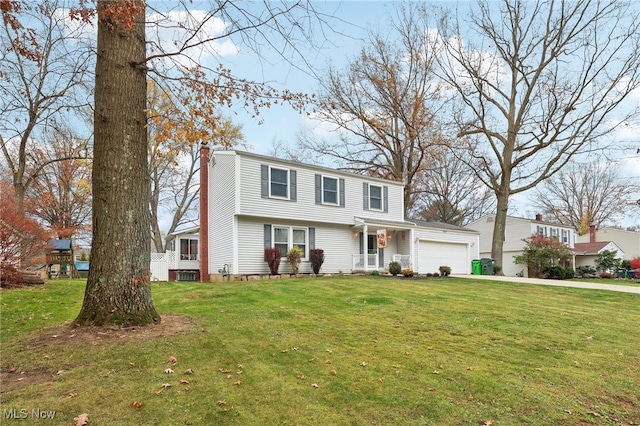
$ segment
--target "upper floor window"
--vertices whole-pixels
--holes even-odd
[[[369,209],[374,210],[382,210],[382,187],[374,185],[369,185]]]
[[[338,204],[338,179],[328,177],[324,176],[322,180],[322,185],[323,203],[332,204]]]
[[[342,178],[337,178],[329,176],[324,176],[320,174],[315,174],[315,204],[322,204],[333,205],[343,207],[345,206],[345,180]]]
[[[363,185],[363,194],[364,198],[363,209],[366,210],[376,210],[381,211],[388,212],[388,186],[375,185],[364,182]]]
[[[198,260],[198,239],[192,239],[180,238],[180,260]]]
[[[266,165],[261,165],[261,194],[262,198],[273,198],[286,199],[294,201],[296,200],[296,171],[292,169],[279,168]]]
[[[270,168],[270,195],[276,197],[289,198],[288,170],[278,169],[274,168]]]

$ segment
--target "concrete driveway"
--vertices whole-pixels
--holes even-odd
[[[479,280],[485,280],[500,281],[527,284],[533,284],[553,286],[603,290],[640,294],[640,286],[631,286],[585,282],[562,280],[552,280],[532,278],[500,276],[480,275],[451,275],[451,277]]]

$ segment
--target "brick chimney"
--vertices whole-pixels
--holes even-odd
[[[596,232],[597,228],[595,224],[590,224],[589,228],[590,242],[591,243],[597,242],[596,241]]]
[[[200,243],[200,258],[199,262],[200,272],[200,282],[210,282],[208,266],[208,190],[208,170],[210,153],[210,149],[207,145],[203,143],[200,149],[200,186],[199,193],[200,201],[199,205],[200,227],[199,237]]]
[[[536,221],[540,221],[541,223],[542,219],[542,214],[539,213],[535,215],[535,219]]]

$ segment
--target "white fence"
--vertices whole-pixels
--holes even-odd
[[[169,259],[169,253],[151,253],[150,272],[151,270],[151,281],[168,281]]]

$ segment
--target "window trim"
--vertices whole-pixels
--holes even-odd
[[[334,206],[340,205],[340,179],[329,175],[321,175],[321,200],[322,204]],[[325,179],[330,179],[334,180],[336,185],[335,196],[335,202],[330,202],[325,200]]]
[[[307,261],[310,247],[309,227],[295,226],[282,225],[276,224],[271,224],[271,243],[273,247],[276,247],[275,232],[276,229],[288,229],[287,240],[287,252],[292,249],[294,245],[293,238],[293,230],[303,230],[305,237],[304,251],[303,256],[301,259],[303,261]],[[285,252],[281,258],[286,258],[286,254]]]
[[[368,186],[368,202],[369,210],[376,211],[384,211],[384,190],[382,185],[370,184]],[[372,207],[372,202],[371,204],[372,196],[372,190],[371,192],[372,187],[375,187],[380,189],[380,207],[378,208]]]
[[[178,250],[178,254],[179,260],[184,261],[198,261],[200,255],[199,238],[191,238],[187,237],[185,238],[179,238]],[[183,253],[188,257],[183,259],[182,245],[182,241],[187,241],[188,253]],[[194,258],[192,258],[193,254],[191,252],[192,242],[196,242],[196,252]]]
[[[291,192],[291,169],[285,168],[275,167],[270,165],[268,167],[268,192],[269,198],[282,199],[286,200],[290,200]],[[272,171],[273,169],[286,172],[287,179],[286,186],[286,196],[276,195],[272,194],[272,187],[273,183],[272,178]],[[275,182],[277,184],[282,185],[282,183]]]

